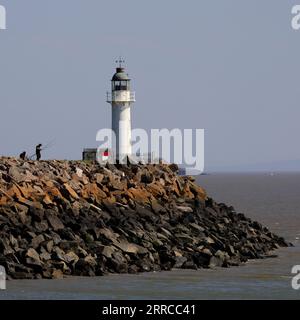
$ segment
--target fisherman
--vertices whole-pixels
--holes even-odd
[[[21,160],[25,160],[26,158],[26,151],[25,151],[21,153],[19,157],[20,157]]]
[[[38,144],[36,147],[36,158],[38,162],[41,158],[42,144]]]

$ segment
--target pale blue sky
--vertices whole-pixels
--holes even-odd
[[[299,137],[300,133],[299,118],[300,31],[293,31],[290,24],[293,1],[285,0],[218,0],[157,1],[129,0],[125,1],[75,0],[0,0],[7,10],[7,30],[0,32],[0,104],[1,108],[0,143],[0,155],[18,155],[23,149],[32,151],[35,144],[56,139],[55,145],[46,151],[45,156],[51,158],[81,158],[82,147],[92,147],[96,145],[95,136],[98,129],[110,126],[110,106],[104,101],[115,66],[114,61],[121,53],[125,58],[128,71],[133,80],[133,86],[137,96],[137,102],[133,108],[133,126],[143,128],[204,128],[206,132],[205,143],[205,161],[207,170],[228,166],[249,167],[254,164],[300,159]]]

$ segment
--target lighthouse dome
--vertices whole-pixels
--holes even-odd
[[[125,72],[124,68],[117,68],[115,73],[112,78],[112,81],[126,81],[130,80],[128,76]]]

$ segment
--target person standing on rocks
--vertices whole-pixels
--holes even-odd
[[[41,158],[42,144],[38,144],[36,147],[36,158],[38,162]]]
[[[25,160],[26,158],[26,151],[25,151],[23,152],[19,155],[19,156],[21,160]]]

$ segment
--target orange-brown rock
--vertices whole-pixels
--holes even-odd
[[[53,204],[53,203],[49,195],[47,193],[43,199],[43,203],[47,205]]]
[[[18,198],[22,198],[23,197],[19,188],[14,184],[12,184],[11,187],[9,187],[7,191],[6,192],[6,193],[9,197],[14,198],[16,197],[18,200]]]
[[[0,196],[0,206],[5,205],[8,203],[9,199],[8,197],[4,196]]]
[[[157,181],[152,183],[146,186],[146,190],[150,192],[155,198],[158,198],[162,197],[166,195],[166,191],[163,185]]]
[[[79,198],[79,196],[78,195],[70,185],[71,184],[65,183],[64,184],[64,189],[63,187],[64,193],[65,191],[67,195],[73,199],[78,200]]]
[[[45,190],[50,196],[50,197],[54,198],[56,197],[62,199],[60,198],[64,198],[63,197],[61,193],[57,187],[46,187]]]
[[[107,198],[107,197],[106,193],[99,188],[96,183],[89,183],[83,187],[83,189],[81,192],[81,196],[85,199],[95,198],[93,199],[97,201],[95,202],[101,202],[101,200]]]
[[[204,200],[208,197],[207,196],[206,192],[203,188],[196,184],[190,181],[188,183],[190,191],[194,194],[195,197],[199,197]]]
[[[140,203],[148,203],[150,200],[152,196],[153,195],[144,188],[142,187],[138,189],[132,188],[128,189],[127,193],[130,198]]]

